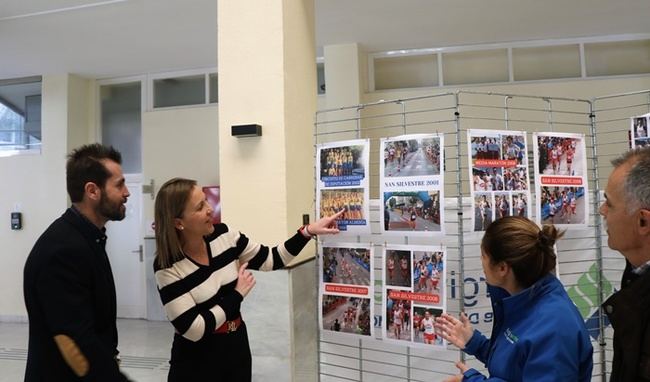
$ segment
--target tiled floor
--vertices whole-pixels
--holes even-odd
[[[119,347],[122,359],[122,371],[132,379],[139,382],[155,382],[166,381],[169,366],[168,362],[173,332],[171,325],[167,322],[155,322],[142,320],[118,319]],[[23,381],[27,351],[28,329],[26,324],[0,322],[0,382],[18,382]]]

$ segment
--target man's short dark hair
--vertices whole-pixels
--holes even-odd
[[[66,167],[66,181],[67,191],[73,203],[82,201],[84,193],[84,188],[86,183],[91,182],[103,189],[107,180],[111,175],[101,161],[104,160],[111,160],[121,165],[121,153],[111,146],[105,146],[97,143],[82,146],[72,151],[68,156]]]

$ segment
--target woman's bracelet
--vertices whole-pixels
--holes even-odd
[[[299,229],[299,231],[304,237],[309,238],[316,238],[316,235],[313,234],[309,232],[308,228],[308,224],[304,225]]]

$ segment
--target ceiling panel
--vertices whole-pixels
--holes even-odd
[[[30,0],[16,1],[11,0],[9,1],[2,1],[2,5],[0,8],[0,19],[15,17],[20,17],[47,12],[50,12],[70,10],[79,7],[84,7],[94,5],[108,5],[116,0]],[[118,1],[128,1],[126,0],[117,0]]]
[[[0,19],[0,79],[5,78],[66,72],[101,78],[217,66],[217,0],[111,0],[105,1],[73,0],[0,0],[0,15],[17,15],[91,4],[104,4],[96,7],[85,7],[63,12],[38,14],[29,17]],[[453,0],[316,0],[316,44],[321,53],[324,45],[357,43],[367,52],[417,48],[431,48],[475,44],[595,36],[650,33],[650,1],[646,0]]]

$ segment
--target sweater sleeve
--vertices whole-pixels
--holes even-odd
[[[270,271],[284,268],[306,245],[311,240],[302,235],[299,231],[283,243],[271,248],[267,246],[256,243],[250,240],[243,234],[239,234],[237,241],[237,246],[241,251],[239,257],[240,263],[249,262],[248,268],[251,269],[265,271]]]
[[[233,289],[222,295],[215,296],[213,300],[198,305],[185,284],[184,279],[177,274],[173,268],[167,268],[156,271],[155,275],[159,292],[166,314],[178,333],[192,341],[197,341],[213,332],[227,321],[234,319],[238,316],[243,298],[237,291]]]

